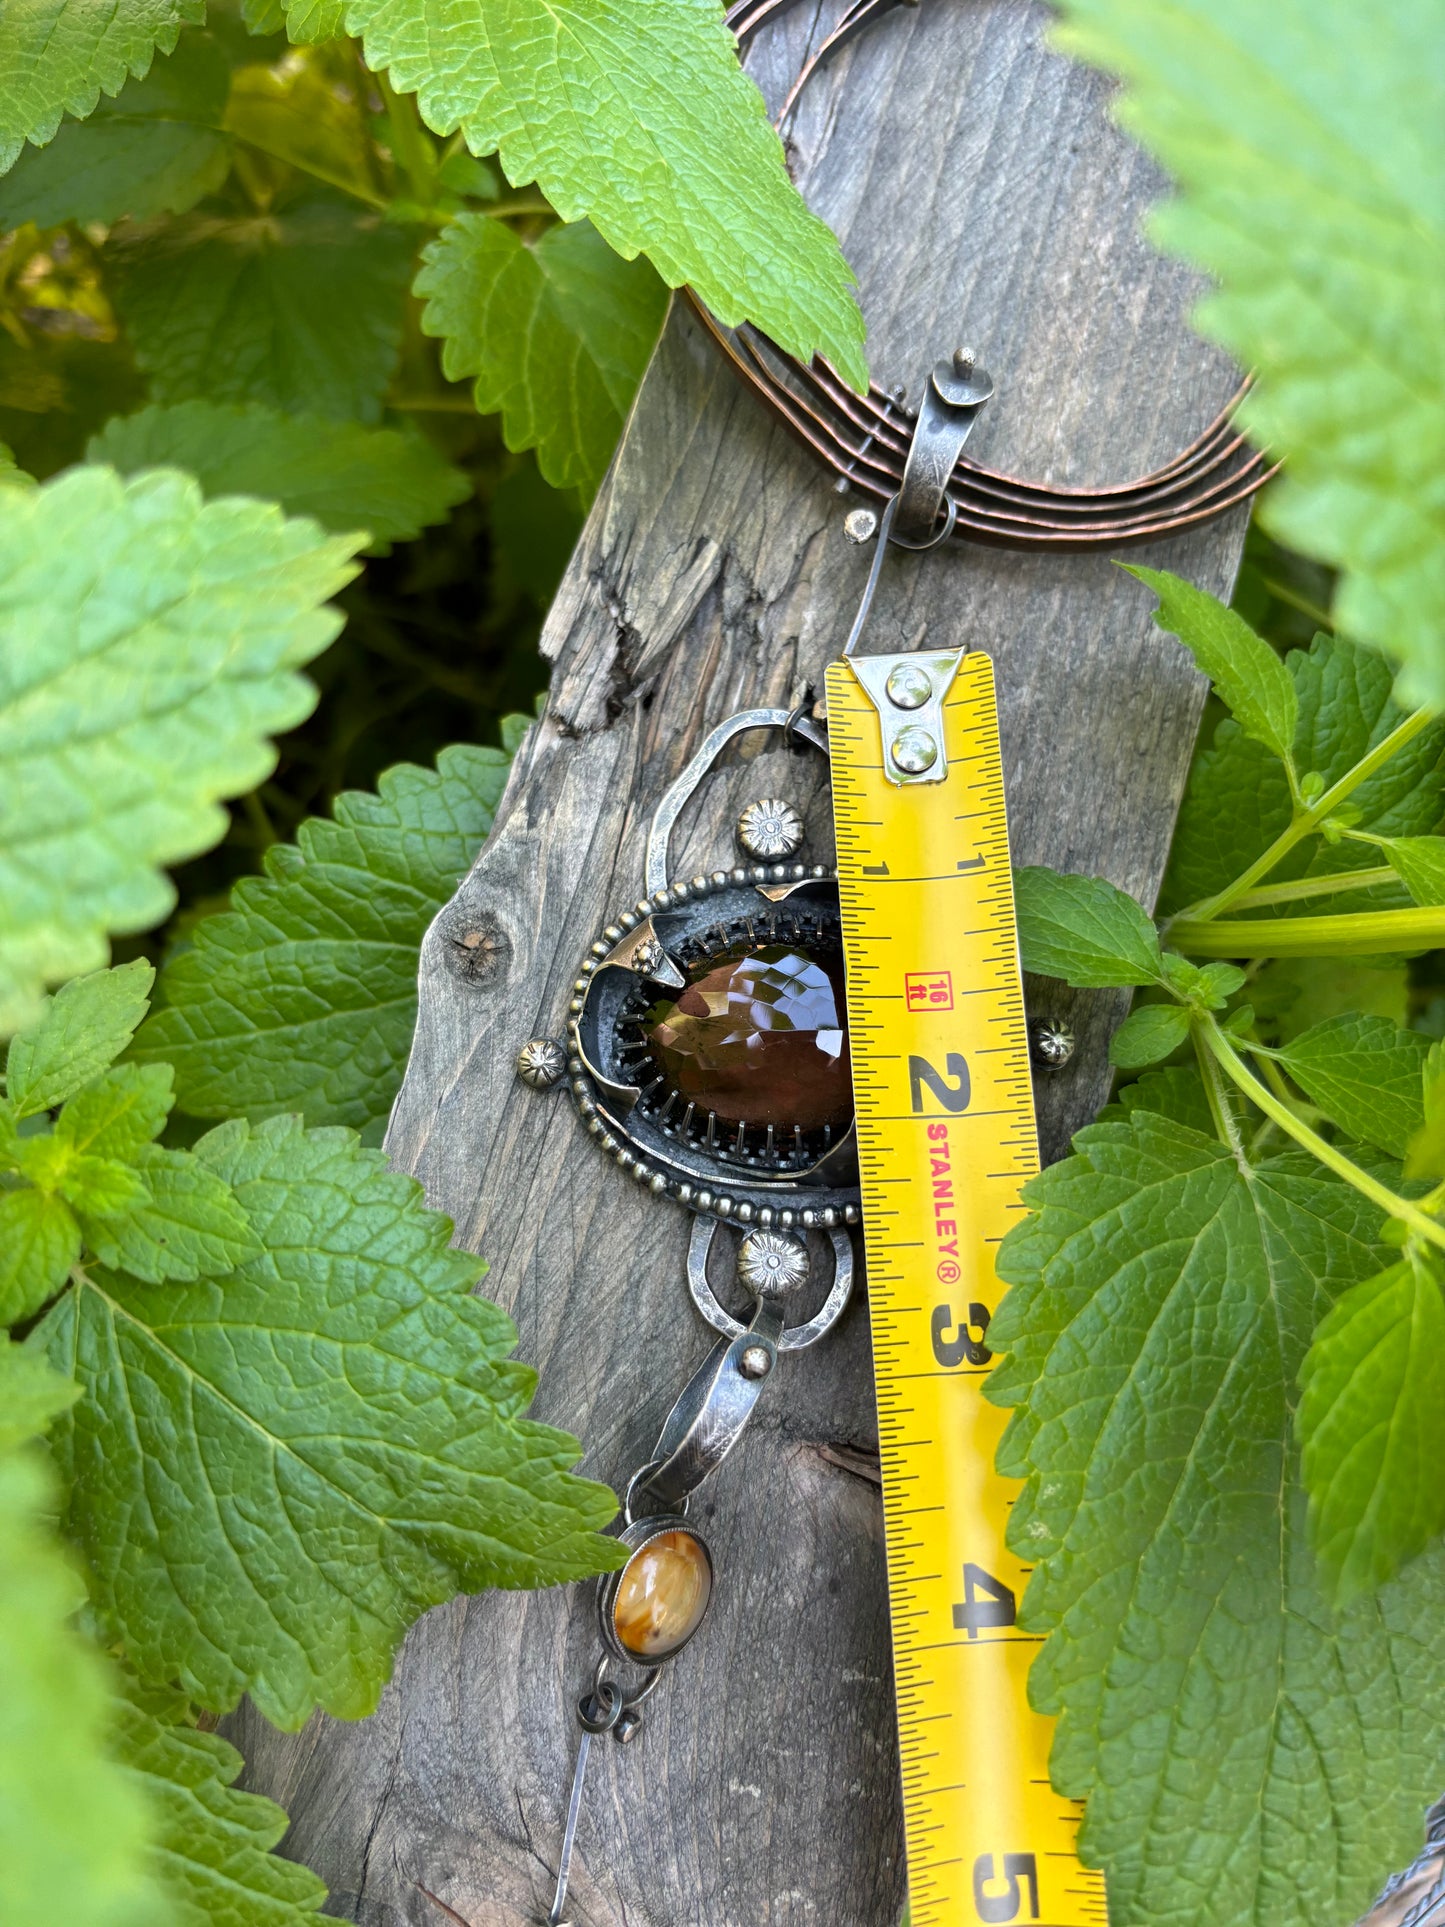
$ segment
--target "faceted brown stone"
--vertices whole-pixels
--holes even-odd
[[[676,1650],[695,1632],[708,1606],[712,1584],[711,1566],[705,1549],[691,1532],[671,1529],[657,1535],[631,1559],[623,1571],[613,1607],[613,1624],[618,1640],[628,1653],[643,1661],[658,1661]]]
[[[685,1098],[729,1124],[844,1130],[852,1119],[853,1104],[842,959],[810,956],[785,943],[742,947],[707,960],[678,998],[657,1003],[649,1014],[646,1033],[652,1055],[669,1083]]]

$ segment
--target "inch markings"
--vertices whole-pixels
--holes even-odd
[[[1016,1626],[1030,1568],[1007,1547],[1006,1524],[1018,1488],[993,1470],[1005,1416],[982,1396],[992,1357],[986,1338],[999,1293],[993,1257],[1021,1210],[1020,1187],[1038,1168],[992,668],[981,651],[964,655],[943,707],[947,771],[943,782],[894,786],[884,777],[879,716],[850,664],[829,667],[827,701],[874,1356],[912,1927],[962,1927],[1016,1922],[1034,1927],[1099,1927],[1107,1915],[1103,1877],[1084,1868],[1074,1850],[1080,1807],[1052,1790],[1046,1772],[1054,1724],[1028,1707],[1027,1671],[1040,1639]]]

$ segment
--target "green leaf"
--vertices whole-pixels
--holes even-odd
[[[147,1816],[140,1796],[124,1771],[105,1755],[113,1713],[107,1668],[67,1623],[84,1597],[84,1586],[46,1522],[57,1501],[53,1474],[37,1452],[14,1449],[42,1430],[77,1391],[29,1353],[0,1338],[0,1920],[17,1927],[153,1927],[166,1916],[146,1874]]]
[[[585,10],[561,11],[531,0],[349,0],[348,30],[364,35],[368,67],[387,68],[398,91],[416,93],[423,118],[442,136],[460,127],[475,155],[498,154],[512,183],[536,182],[566,223],[586,217],[624,259],[646,252],[668,286],[690,285],[726,324],[752,319],[783,348],[805,360],[819,350],[860,390],[866,384],[862,322],[836,241],[792,188],[760,94],[738,67],[736,47],[713,0],[602,0]]]
[[[1137,1110],[1152,1112],[1186,1125],[1208,1137],[1214,1136],[1214,1126],[1208,1099],[1197,1067],[1193,1064],[1169,1067],[1161,1071],[1147,1071],[1138,1079],[1120,1086],[1114,1101],[1100,1113],[1100,1122],[1117,1122],[1128,1118]]]
[[[1130,1013],[1114,1034],[1109,1046],[1109,1061],[1122,1069],[1138,1069],[1166,1058],[1185,1041],[1189,1033],[1190,1013],[1182,1004],[1146,1004]]]
[[[555,488],[595,489],[605,471],[658,334],[668,300],[666,289],[644,260],[620,260],[588,222],[551,228],[532,244],[523,241],[502,223],[482,214],[462,214],[425,250],[414,292],[425,299],[423,331],[443,338],[443,371],[453,381],[475,375],[475,403],[482,413],[502,412],[505,443],[512,451],[535,448],[542,473]]]
[[[230,82],[230,66],[218,44],[208,34],[185,33],[172,57],[155,62],[145,78],[128,81],[114,102],[103,101],[87,119],[66,121],[46,147],[23,150],[11,171],[0,179],[0,229],[30,221],[46,228],[66,221],[111,223],[126,213],[137,218],[183,212],[221,185],[230,167],[230,144],[220,129]]]
[[[135,228],[116,243],[117,299],[138,365],[149,374],[152,400],[168,403],[203,397],[215,402],[256,401],[288,413],[375,422],[398,353],[412,249],[406,233],[336,198],[318,193],[295,201],[283,211],[241,216],[200,213]]]
[[[145,1185],[131,1166],[112,1159],[73,1153],[52,1135],[28,1139],[22,1148],[22,1169],[40,1190],[59,1194],[83,1220],[122,1218],[145,1203]]]
[[[1106,881],[1036,867],[1014,871],[1016,909],[1023,969],[1032,973],[1059,978],[1078,987],[1149,985],[1163,981],[1163,964],[1154,925],[1137,901]]]
[[[1189,651],[1245,734],[1261,744],[1287,765],[1291,763],[1298,717],[1298,700],[1294,682],[1282,659],[1231,608],[1176,575],[1136,566],[1127,570],[1160,597],[1154,620],[1160,628],[1175,635]]]
[[[1387,838],[1383,844],[1383,853],[1404,882],[1414,901],[1421,906],[1445,906],[1445,836]]]
[[[31,1341],[74,1370],[85,1396],[57,1431],[53,1447],[70,1482],[66,1527],[88,1560],[94,1602],[146,1676],[174,1680],[203,1707],[227,1709],[246,1691],[277,1724],[298,1727],[317,1704],[344,1718],[372,1711],[409,1621],[459,1590],[554,1583],[616,1564],[616,1545],[593,1534],[616,1510],[611,1492],[568,1474],[579,1448],[569,1436],[522,1418],[536,1374],[507,1357],[517,1335],[501,1311],[471,1293],[479,1261],[449,1248],[450,1221],[425,1209],[419,1188],[342,1130],[304,1132],[294,1118],[278,1118],[256,1129],[232,1121],[200,1140],[193,1154],[234,1188],[264,1251],[224,1283],[147,1287],[117,1273],[93,1271],[49,1312]]]
[[[1156,238],[1209,272],[1219,289],[1200,306],[1197,323],[1260,377],[1241,414],[1258,441],[1287,458],[1282,479],[1262,510],[1272,531],[1291,546],[1343,567],[1335,614],[1341,628],[1401,654],[1409,700],[1444,704],[1445,520],[1438,484],[1445,429],[1445,384],[1437,354],[1445,277],[1445,150],[1438,136],[1445,109],[1439,64],[1429,57],[1439,19],[1431,0],[1407,0],[1373,15],[1365,37],[1351,0],[1298,0],[1266,10],[1243,0],[1066,0],[1066,48],[1130,82],[1119,117],[1175,176],[1182,190],[1153,217]]]
[[[1379,1588],[1445,1530],[1445,1296],[1433,1260],[1420,1251],[1345,1293],[1320,1326],[1302,1366],[1299,1424],[1304,1482],[1310,1494],[1310,1536],[1340,1604]]]
[[[223,121],[227,131],[266,153],[380,208],[386,204],[376,187],[373,145],[369,133],[367,89],[337,85],[335,72],[318,63],[289,60],[274,66],[258,64],[241,67],[234,75]]]
[[[308,715],[316,694],[296,671],[335,637],[341,617],[321,604],[350,578],[353,541],[324,538],[312,522],[285,520],[273,506],[234,500],[204,504],[194,481],[161,470],[124,482],[107,468],[73,470],[25,497],[12,497],[0,526],[0,1032],[32,1022],[42,983],[102,964],[107,930],[145,930],[167,914],[175,895],[158,866],[190,857],[218,841],[227,823],[217,799],[253,789],[275,764],[268,737]]]
[[[1424,1037],[1379,1017],[1346,1014],[1313,1027],[1284,1046],[1278,1060],[1307,1094],[1349,1136],[1403,1158],[1410,1140],[1423,1124],[1422,1075],[1430,1044]]]
[[[175,45],[182,25],[204,19],[204,0],[123,0],[123,4],[96,6],[88,0],[11,0],[5,11],[5,31],[0,37],[0,173],[13,165],[26,140],[42,145],[54,136],[65,112],[82,118],[94,110],[102,93],[116,96],[130,75],[144,75],[156,49],[168,53]]]
[[[7,1453],[44,1435],[54,1419],[80,1397],[80,1387],[54,1370],[42,1357],[0,1335],[0,1452]]]
[[[240,1754],[219,1735],[199,1731],[158,1695],[148,1695],[132,1686],[118,1704],[116,1751],[153,1816],[157,1873],[164,1885],[176,1927],[304,1927],[315,1920],[327,1889],[308,1868],[270,1853],[289,1825],[285,1810],[269,1800],[232,1786],[244,1763]]]
[[[1229,884],[1289,826],[1293,811],[1284,772],[1274,756],[1227,718],[1218,726],[1212,746],[1195,755],[1178,823],[1159,908],[1166,915],[1203,900]],[[1392,669],[1377,652],[1336,637],[1317,637],[1309,652],[1293,651],[1285,661],[1298,693],[1299,717],[1295,740],[1295,765],[1303,772],[1318,771],[1331,786],[1403,721],[1405,713],[1391,700]],[[1445,723],[1426,729],[1355,790],[1349,801],[1361,811],[1359,828],[1388,837],[1422,836],[1434,830],[1445,812]],[[1296,846],[1270,876],[1271,884],[1380,866],[1381,854],[1366,844],[1349,841],[1331,845],[1313,836]],[[1389,907],[1407,900],[1402,890],[1381,897],[1369,891],[1314,899],[1266,913],[1280,915]]]
[[[488,831],[505,781],[509,759],[494,749],[459,746],[442,751],[435,773],[404,765],[382,774],[376,796],[350,792],[337,799],[334,822],[317,819],[302,823],[296,846],[275,846],[267,853],[265,878],[243,880],[232,893],[233,911],[197,922],[191,947],[168,961],[161,980],[164,1003],[141,1032],[134,1053],[141,1061],[173,1063],[183,1108],[194,1117],[248,1115],[255,1121],[282,1111],[301,1111],[313,1123],[349,1123],[379,1138],[403,1072],[415,1022],[417,954],[422,935],[473,860]]]
[[[22,1118],[56,1107],[99,1076],[125,1048],[146,1012],[155,973],[149,962],[141,957],[130,964],[73,979],[43,1003],[38,1020],[11,1040],[6,1063],[7,1095],[16,1117]]]
[[[242,0],[242,16],[253,34],[266,34],[280,31],[283,26],[293,44],[307,45],[338,37],[345,33],[344,0],[291,0],[289,7],[283,7],[282,0]]]
[[[76,1152],[131,1161],[162,1131],[173,1103],[171,1066],[126,1064],[112,1068],[69,1100],[56,1123],[54,1134],[56,1141]]]
[[[107,463],[125,475],[157,465],[182,467],[195,477],[207,497],[240,493],[278,502],[287,513],[309,515],[334,532],[365,530],[374,542],[410,540],[426,526],[446,520],[449,509],[472,493],[469,479],[414,430],[376,429],[314,417],[290,417],[259,405],[225,406],[199,400],[168,406],[151,406],[130,417],[113,417],[87,447],[87,461]]]
[[[121,1212],[111,1211],[95,1223],[82,1198],[73,1200],[82,1217],[88,1243],[103,1264],[127,1271],[133,1278],[149,1283],[223,1277],[261,1252],[245,1212],[228,1183],[190,1153],[147,1144],[137,1155],[140,1197]]]
[[[1406,1863],[1417,1848],[1420,1810],[1437,1794],[1445,1682],[1439,1663],[1439,1607],[1445,1560],[1431,1552],[1378,1597],[1335,1618],[1317,1589],[1291,1441],[1293,1389],[1313,1330],[1335,1296],[1380,1271],[1379,1214],[1360,1194],[1294,1150],[1244,1170],[1227,1147],[1164,1117],[1141,1111],[1078,1134],[1075,1154],[1028,1185],[1034,1215],[1001,1247],[999,1269],[1011,1286],[990,1327],[990,1342],[1010,1353],[989,1383],[995,1401],[1017,1407],[1001,1446],[1000,1470],[1029,1480],[1011,1512],[1010,1541],[1034,1568],[1020,1622],[1049,1636],[1030,1672],[1030,1699],[1060,1720],[1050,1770],[1061,1791],[1088,1801],[1080,1849],[1107,1872],[1112,1918],[1207,1927],[1306,1927],[1355,1917],[1374,1895],[1383,1868]]]
[[[32,1315],[63,1287],[81,1252],[81,1230],[73,1213],[64,1200],[28,1187],[0,1192],[0,1326],[15,1324]]]

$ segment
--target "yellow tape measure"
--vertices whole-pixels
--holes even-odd
[[[1019,1188],[1038,1166],[992,667],[988,656],[974,652],[836,662],[827,673],[827,705],[882,1470],[912,1927],[1028,1922],[1045,1927],[1107,1927],[1104,1879],[1081,1866],[1074,1849],[1080,1807],[1051,1790],[1047,1764],[1054,1723],[1029,1709],[1025,1676],[1040,1640],[1018,1630],[1014,1615],[1030,1570],[1005,1547],[1005,1527],[1017,1488],[993,1470],[1005,1414],[982,1399],[998,1243],[1023,1210]]]

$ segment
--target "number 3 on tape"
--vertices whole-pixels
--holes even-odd
[[[1017,1608],[1030,1570],[1006,1546],[1006,1523],[1016,1488],[992,1469],[1005,1416],[981,1396],[992,1355],[984,1340],[999,1293],[993,1263],[999,1242],[1024,1209],[1018,1194],[1037,1158],[992,670],[986,655],[957,653],[837,662],[828,670],[827,701],[879,1426],[912,1927],[1034,1922],[1044,1927],[1107,1927],[1103,1877],[1082,1867],[1074,1847],[1080,1808],[1052,1791],[1046,1770],[1053,1723],[1029,1709],[1025,1681],[1039,1639],[1017,1627]],[[942,740],[919,746],[919,722],[888,694],[894,669],[906,661],[910,674],[892,686],[915,697],[921,670],[940,697]],[[905,730],[908,754],[890,757]]]

